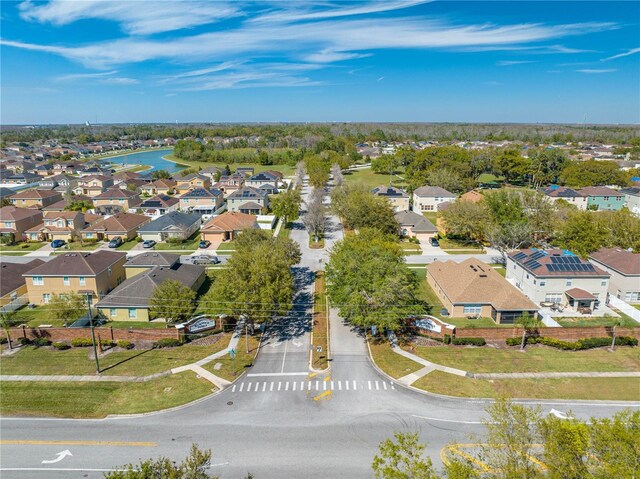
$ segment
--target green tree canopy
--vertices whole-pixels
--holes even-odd
[[[617,164],[613,161],[586,160],[570,162],[563,170],[559,177],[560,183],[576,188],[581,188],[589,186],[614,185],[627,186],[630,182],[625,172],[621,170]]]
[[[275,195],[270,198],[270,204],[273,214],[281,218],[285,224],[298,219],[301,201],[301,196],[299,191],[294,189]]]
[[[492,220],[489,209],[483,201],[475,203],[458,199],[440,213],[448,236],[459,237],[472,241],[481,242],[486,239],[487,226]]]
[[[196,292],[178,281],[167,279],[157,287],[149,301],[150,311],[151,318],[165,318],[168,323],[174,323],[186,321],[193,315],[196,307],[195,301],[196,297]]]
[[[51,315],[53,319],[62,320],[69,322],[72,322],[84,316],[87,312],[87,303],[86,296],[76,293],[72,293],[60,296],[51,294],[51,299],[46,306],[47,311]]]
[[[398,224],[394,215],[393,209],[388,201],[384,198],[375,196],[363,187],[359,185],[344,184],[334,189],[331,194],[331,207],[333,212],[341,218],[346,226],[353,229],[369,228],[376,229],[386,234],[398,234]]]

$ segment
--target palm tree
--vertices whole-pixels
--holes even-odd
[[[516,325],[522,326],[523,330],[521,345],[521,350],[524,350],[525,348],[527,333],[531,330],[537,328],[540,324],[540,320],[533,316],[530,316],[528,312],[525,312],[521,317],[516,320]]]
[[[612,341],[610,350],[613,352],[615,349],[616,329],[616,327],[623,325],[621,319],[616,319],[618,320],[615,320],[612,326]]]
[[[0,312],[0,326],[4,331],[6,335],[10,351],[13,349],[10,334],[10,328],[13,324],[12,319],[13,313],[9,312],[4,312]]]

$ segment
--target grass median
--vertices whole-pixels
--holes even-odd
[[[176,375],[172,375],[144,382],[117,383],[113,382],[24,382],[2,381],[2,400],[0,404],[0,414],[7,416],[48,416],[78,418],[101,418],[111,414],[134,414],[154,411],[182,405],[208,395],[216,390],[215,386],[203,379],[197,377],[193,372],[188,371]]]
[[[328,348],[329,344],[328,331],[328,324],[327,299],[325,287],[325,278],[322,272],[316,273],[315,285],[313,323],[313,340],[312,363],[312,367],[319,370],[325,370],[328,366]],[[319,352],[317,348],[321,348]]]
[[[387,341],[378,341],[369,339],[369,344],[372,356],[377,366],[390,376],[395,379],[402,377],[417,371],[424,367],[420,364],[394,352]]]
[[[229,381],[233,381],[239,377],[242,373],[252,366],[260,345],[260,339],[258,335],[249,335],[247,339],[244,334],[240,339],[236,348],[236,353],[233,359],[227,354],[203,366],[207,370],[213,374]],[[248,353],[247,350],[247,340],[248,338]]]
[[[434,393],[452,396],[472,398],[497,398],[501,397],[514,398],[543,399],[607,400],[619,400],[636,401],[640,400],[640,378],[581,378],[485,380],[462,377],[438,371],[434,371],[413,383],[413,387]]]

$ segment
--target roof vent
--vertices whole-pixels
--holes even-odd
[[[480,274],[479,277],[484,278],[488,277],[488,275],[483,273],[484,274]]]

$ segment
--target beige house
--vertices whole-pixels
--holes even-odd
[[[385,198],[389,201],[393,208],[394,212],[407,211],[410,209],[410,201],[408,193],[401,189],[390,186],[380,186],[373,189],[372,192],[375,196]]]
[[[25,279],[23,274],[41,265],[45,262],[39,259],[35,259],[27,263],[16,263],[0,262],[0,310],[5,308],[13,311],[16,307],[10,307],[17,304],[20,298],[27,294],[27,288]]]
[[[79,179],[78,184],[74,189],[74,193],[94,197],[102,193],[113,186],[114,182],[113,178],[102,175],[91,175]]]
[[[177,263],[170,267],[164,266],[157,266],[148,271],[130,277],[117,287],[96,305],[101,315],[113,321],[150,321],[150,300],[153,296],[155,289],[167,280],[177,281],[195,291],[199,289],[206,277],[204,267],[200,266]]]
[[[30,190],[24,190],[9,197],[9,199],[14,206],[24,208],[40,208],[48,206],[63,199],[61,192],[50,190],[28,189]]]
[[[142,226],[149,223],[151,219],[144,215],[135,214],[124,212],[120,212],[116,214],[98,221],[86,228],[81,232],[82,238],[86,240],[108,241],[117,237],[119,237],[124,241],[132,240],[136,237],[138,229]]]
[[[124,264],[126,260],[126,254],[112,251],[101,250],[93,253],[70,252],[57,256],[53,259],[23,274],[26,280],[29,302],[33,304],[46,304],[55,296],[79,293],[88,296],[91,301],[102,298],[125,279]]]
[[[611,275],[608,292],[612,295],[628,303],[640,303],[640,254],[618,248],[602,248],[589,256],[590,262],[599,268],[607,272]]]
[[[259,227],[257,220],[257,216],[238,212],[229,212],[216,216],[212,218],[205,224],[201,228],[201,239],[213,242],[220,242],[235,239],[243,230],[250,229],[258,229]]]
[[[441,301],[450,316],[456,318],[470,318],[489,317],[499,324],[512,324],[524,314],[528,314],[532,317],[537,317],[538,307],[490,266],[474,258],[470,258],[461,263],[457,263],[453,261],[437,261],[429,265],[427,269],[427,282]]]
[[[176,180],[177,182],[175,189],[179,194],[184,194],[190,190],[199,188],[203,188],[207,189],[211,187],[211,182],[210,178],[206,176],[193,173],[185,176]]]
[[[5,206],[0,209],[0,235],[13,235],[15,241],[22,241],[25,231],[42,223],[43,213],[38,209],[20,208],[13,206]]]
[[[141,273],[147,272],[156,267],[164,267],[171,268],[178,264],[179,264],[180,256],[176,254],[152,251],[139,254],[134,256],[126,262],[124,266],[127,280],[128,279]]]
[[[176,181],[169,179],[159,179],[141,186],[140,189],[141,193],[151,196],[158,195],[163,195],[172,194],[175,190],[177,183]]]
[[[506,278],[512,283],[536,304],[559,304],[567,306],[574,311],[588,314],[587,310],[593,310],[599,306],[600,302],[604,303],[609,285],[610,274],[573,254],[560,249],[541,250],[537,249],[526,249],[513,252],[507,256],[506,271]]]
[[[424,215],[409,211],[401,211],[394,214],[399,226],[400,237],[414,237],[421,241],[426,241],[438,235],[438,230]]]
[[[84,213],[77,211],[67,211],[57,212],[49,211],[44,213],[43,219],[43,223],[31,228],[25,232],[28,240],[35,241],[51,241],[59,239],[68,242],[80,237],[80,231],[86,227],[86,221]]]
[[[119,188],[110,188],[110,189],[93,197],[93,202],[96,210],[109,214],[121,211],[128,211],[139,206],[142,202],[138,193],[137,192]]]
[[[562,200],[582,210],[587,210],[588,197],[583,195],[577,191],[567,187],[554,185],[543,189],[541,191],[549,201],[555,202],[559,200]]]
[[[439,205],[456,200],[456,195],[440,187],[434,186],[423,186],[413,191],[413,211],[421,213],[426,212],[433,212],[438,211]]]
[[[223,192],[214,188],[209,189],[203,188],[196,188],[185,193],[179,197],[180,208],[184,211],[197,211],[206,214],[210,214],[219,209],[223,204]]]
[[[246,179],[246,175],[240,172],[234,173],[234,174],[226,176],[222,176],[218,182],[213,185],[213,187],[223,191],[226,198],[244,186]]]
[[[248,214],[257,215],[262,214],[262,211],[268,209],[269,203],[268,194],[262,190],[245,186],[230,194],[227,198],[227,208],[229,212],[240,212]]]

